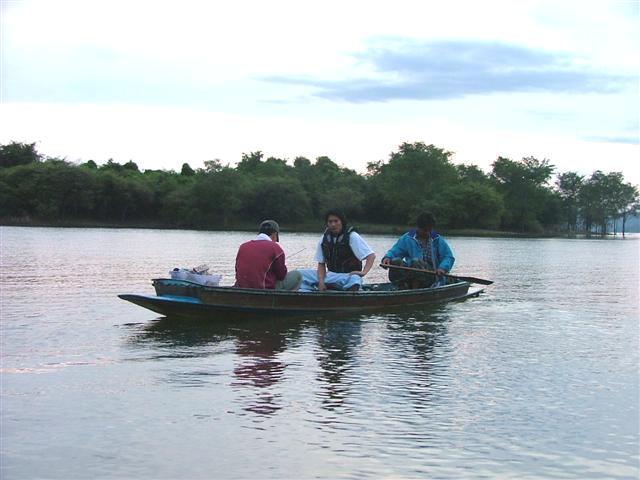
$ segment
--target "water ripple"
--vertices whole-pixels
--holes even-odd
[[[410,311],[362,315],[238,321],[228,318],[189,321],[159,316],[117,300],[116,293],[151,292],[150,277],[164,276],[171,267],[208,263],[230,284],[235,248],[251,234],[141,230],[3,229],[2,310],[1,335],[2,473],[13,478],[55,477],[178,478],[638,478],[639,431],[638,241],[586,242],[567,240],[451,239],[460,272],[496,280],[483,296],[469,301]],[[287,234],[281,243],[287,252],[315,245],[316,235]],[[373,248],[382,252],[395,238],[371,235]],[[311,254],[292,258],[291,267],[309,267]],[[386,272],[375,268],[370,280],[384,280]]]

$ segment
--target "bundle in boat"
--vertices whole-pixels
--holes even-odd
[[[210,274],[208,266],[204,265],[200,265],[191,269],[181,268],[176,267],[170,272],[171,279],[176,280],[183,280],[206,286],[218,286],[222,278],[222,275]]]

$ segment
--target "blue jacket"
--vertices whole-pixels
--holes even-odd
[[[405,264],[409,265],[413,260],[422,260],[422,251],[420,243],[416,238],[416,230],[414,229],[401,236],[392,247],[388,250],[383,258],[402,258]],[[433,269],[441,268],[447,272],[451,270],[455,261],[452,250],[446,241],[435,232],[431,232],[432,244],[432,257],[434,261]]]

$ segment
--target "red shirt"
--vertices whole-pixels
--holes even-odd
[[[285,256],[283,250],[277,243],[270,240],[253,240],[243,243],[239,248],[236,259],[236,281],[235,286],[241,288],[271,289],[275,289],[276,281],[283,280],[288,272],[285,263]]]

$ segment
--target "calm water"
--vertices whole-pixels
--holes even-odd
[[[149,230],[1,228],[1,478],[61,478],[637,478],[639,474],[639,239],[616,240],[506,239],[451,238],[458,273],[493,279],[495,283],[479,298],[420,311],[338,318],[256,321],[185,321],[163,317],[118,299],[118,293],[153,293],[149,278],[163,276],[173,267],[207,263],[231,284],[236,247],[252,234]],[[290,267],[312,267],[316,235],[284,233],[281,244],[289,254],[306,249],[289,260]],[[382,254],[395,238],[384,236],[366,236],[376,251]],[[383,280],[385,272],[375,267],[368,280]]]

